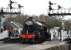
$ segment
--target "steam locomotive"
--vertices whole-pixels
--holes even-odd
[[[26,20],[25,21],[23,25],[23,29],[20,35],[19,36],[20,41],[23,42],[35,43],[39,43],[43,42],[47,40],[50,40],[51,35],[47,32],[47,27],[42,25],[42,23],[38,21],[36,21],[31,17],[30,17]]]

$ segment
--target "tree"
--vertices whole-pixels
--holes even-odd
[[[50,32],[50,29],[56,27],[61,27],[61,21],[57,19],[54,17],[48,17],[48,22],[47,20],[48,25],[47,23],[48,32]]]
[[[55,18],[51,17],[50,19],[49,17],[47,24],[48,22],[48,27],[50,28],[57,27],[61,27],[61,21]]]
[[[69,30],[71,30],[71,21],[69,20],[65,22],[65,30],[66,30],[68,35],[69,35]],[[68,36],[68,37],[69,37],[70,36]]]

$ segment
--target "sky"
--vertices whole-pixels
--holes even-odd
[[[56,5],[59,5],[60,5],[64,8],[71,8],[71,0],[11,0],[17,2],[17,3],[13,4],[14,7],[17,7],[17,5],[15,5],[19,3],[20,4],[25,7],[22,9],[22,13],[30,15],[38,15],[42,14],[47,15],[48,9],[48,4],[49,6],[48,2],[50,1],[54,3],[55,3],[57,4],[55,5],[53,6],[58,7]],[[2,7],[6,7],[4,8],[8,7],[9,0],[0,0],[0,8]],[[71,18],[70,16],[65,16],[65,19],[67,19]]]

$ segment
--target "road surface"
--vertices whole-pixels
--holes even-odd
[[[42,50],[43,48],[43,50],[49,47],[57,45],[64,44],[64,42],[54,41],[46,41],[46,42],[39,44],[27,44],[15,43],[6,43],[0,42],[0,50]]]
[[[0,43],[0,50],[20,50],[22,47],[22,49],[29,46],[31,44],[27,44],[15,43],[3,43],[1,40]]]

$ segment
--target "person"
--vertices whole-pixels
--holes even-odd
[[[5,27],[3,32],[2,33],[2,37],[4,42],[8,41],[9,39],[9,30]]]
[[[58,30],[58,35],[60,38],[60,42],[62,39],[61,31],[62,27],[61,26]]]
[[[1,32],[3,32],[3,28],[1,28]]]
[[[14,36],[18,36],[19,33],[18,30],[14,30]]]
[[[47,32],[47,27],[44,27],[44,31],[46,40],[50,40],[51,35],[49,34],[51,33]]]
[[[9,27],[9,38],[14,36],[13,28],[11,27]]]
[[[8,29],[4,29],[3,33],[5,38],[8,38],[8,33],[9,35]]]
[[[8,37],[9,39],[12,35],[13,37],[13,27],[6,25],[4,25],[4,30],[8,30]]]

